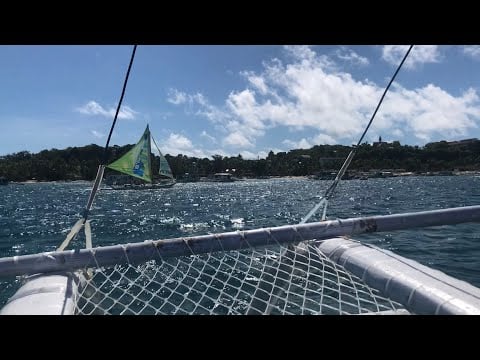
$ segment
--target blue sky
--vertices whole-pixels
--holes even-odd
[[[258,46],[138,46],[122,108],[112,139],[111,144],[133,144],[141,137],[147,121],[162,152],[202,157],[218,154],[226,156],[242,154],[245,158],[265,157],[270,150],[276,152],[322,144],[341,144],[350,145],[358,140],[382,93],[408,46]],[[36,152],[46,149],[88,145],[94,143],[104,147],[121,89],[133,46],[0,46],[0,155],[26,150]],[[480,137],[478,125],[480,118],[480,46],[430,46],[415,46],[387,96],[366,138],[370,143],[381,135],[383,140],[399,140],[402,144],[419,145],[432,141]]]

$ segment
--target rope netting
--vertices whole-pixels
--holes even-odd
[[[85,286],[80,289],[76,312],[80,314],[360,314],[402,309],[401,305],[386,298],[322,254],[313,242],[297,246],[272,246],[235,251],[218,252],[163,259],[159,254],[139,265],[129,264],[89,269]]]

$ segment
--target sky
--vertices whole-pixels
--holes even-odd
[[[351,145],[357,142],[390,79],[408,48],[401,45],[278,46],[202,45],[140,45],[137,49],[121,110],[110,145],[135,144],[142,134],[147,124],[163,154],[203,157],[241,155],[245,158],[265,158],[270,150],[276,152],[325,144]],[[0,46],[0,156],[25,150],[34,153],[47,149],[61,149],[92,144],[105,145],[118,102],[133,46],[45,46]],[[376,141],[380,135],[383,141],[399,140],[401,144],[422,146],[431,141],[480,138],[480,46],[456,46],[416,45],[386,96],[365,139],[369,142]]]

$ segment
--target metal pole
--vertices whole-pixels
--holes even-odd
[[[323,239],[341,236],[433,226],[448,225],[469,222],[480,222],[480,206],[471,206],[413,213],[405,213],[390,215],[346,219],[260,229],[239,232],[231,232],[183,238],[178,238],[104,247],[27,255],[0,259],[0,277],[70,270],[117,264],[142,262],[146,259],[164,258],[223,251],[237,250],[260,246],[296,243],[306,240]]]

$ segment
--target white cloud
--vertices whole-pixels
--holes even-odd
[[[264,151],[260,151],[256,153],[244,150],[242,151],[225,151],[225,149],[218,148],[214,149],[204,149],[201,145],[193,144],[190,139],[183,135],[175,133],[170,133],[169,137],[165,140],[161,141],[161,150],[163,154],[168,154],[175,156],[179,154],[186,155],[190,157],[205,158],[209,158],[214,155],[220,155],[224,157],[236,156],[240,153],[245,158],[255,159],[259,156],[264,159],[268,154]]]
[[[184,136],[179,134],[171,133],[166,143],[170,146],[182,149],[190,149],[194,148],[192,143],[189,139]]]
[[[105,109],[105,108],[95,101],[92,100],[83,106],[75,109],[77,112],[88,115],[98,115],[110,118],[114,117],[116,110],[116,108]],[[118,119],[124,119],[129,120],[134,119],[136,114],[139,114],[128,106],[122,106],[120,110],[118,115]]]
[[[203,94],[198,93],[192,96],[191,95],[192,100],[191,102],[199,105],[200,107],[196,114],[198,115],[205,116],[209,120],[214,123],[222,123],[226,121],[230,118],[230,115],[222,110],[215,106],[210,104]]]
[[[351,63],[355,65],[357,65],[364,66],[369,64],[369,60],[365,57],[359,55],[354,51],[345,47],[342,47],[335,52],[336,56],[340,59]]]
[[[317,145],[327,144],[332,145],[336,144],[337,142],[334,138],[328,135],[324,134],[317,134],[313,139],[313,143]]]
[[[396,87],[396,91],[391,94],[391,99],[385,104],[385,108],[383,114],[380,118],[383,120],[384,128],[389,128],[400,125],[404,129],[408,129],[418,138],[422,140],[430,140],[433,135],[439,135],[444,138],[455,136],[466,136],[469,129],[478,127],[476,123],[480,117],[479,98],[474,89],[468,89],[460,97],[455,97],[437,86],[430,84],[425,87],[413,90],[408,90],[399,86]]]
[[[263,78],[260,76],[255,75],[253,72],[249,71],[245,72],[240,73],[248,80],[250,84],[260,92],[260,94],[265,95],[268,91],[268,89]]]
[[[167,140],[163,141],[160,150],[165,154],[169,154],[173,156],[180,154],[186,155],[192,157],[197,157],[201,158],[208,157],[207,152],[199,148],[194,146],[190,139],[180,134],[171,133]]]
[[[257,155],[259,158],[263,158],[265,159],[268,155],[269,154],[265,151],[259,151],[257,154]]]
[[[480,60],[480,46],[478,45],[472,45],[468,46],[464,46],[463,49],[463,53],[468,56],[474,58],[472,59]]]
[[[206,157],[212,157],[214,155],[220,155],[224,157],[235,156],[239,155],[237,154],[239,153],[235,154],[227,153],[225,150],[216,148],[218,149],[209,150],[208,152],[210,155]]]
[[[282,142],[284,144],[294,149],[307,149],[311,148],[316,145],[321,145],[328,144],[332,145],[338,143],[331,136],[321,133],[311,138],[303,138],[299,141],[295,141],[287,139]]]
[[[169,89],[168,94],[167,101],[175,105],[183,104],[183,103],[187,102],[188,98],[187,94],[183,92],[181,92],[176,89]]]
[[[91,130],[91,133],[97,138],[102,138],[106,135],[102,133],[95,130]]]
[[[415,45],[409,55],[404,65],[408,69],[412,69],[416,67],[421,64],[428,63],[435,63],[440,62],[440,53],[438,45]],[[382,51],[382,59],[391,64],[398,66],[401,60],[404,56],[409,47],[408,45],[384,45]]]
[[[200,135],[200,136],[205,138],[212,142],[212,143],[216,143],[216,139],[212,136],[208,134],[204,129],[201,134]]]
[[[391,131],[392,135],[393,135],[399,138],[401,138],[405,135],[404,134],[400,129],[394,129]]]
[[[312,50],[310,46],[306,45],[296,45],[298,46],[292,45],[288,45],[284,46],[284,48],[287,52],[295,58],[299,60],[305,60],[310,61],[316,57],[316,53]]]
[[[252,150],[258,139],[268,135],[270,129],[279,128],[310,131],[311,135],[299,140],[287,140],[284,144],[293,147],[310,147],[317,144],[356,143],[370,118],[384,90],[384,85],[379,86],[370,80],[357,80],[350,74],[332,66],[331,60],[317,54],[309,47],[285,47],[290,56],[288,64],[276,59],[264,63],[264,68],[259,72],[244,72],[247,81],[246,88],[232,91],[226,98],[222,107],[212,105],[203,94],[186,95],[187,102],[196,108],[196,114],[204,117],[214,124],[216,131],[223,134],[223,144],[230,151]],[[376,117],[369,134],[373,133],[386,135],[393,130],[395,136],[415,135],[419,140],[440,136],[444,138],[466,135],[469,129],[475,128],[480,118],[480,100],[475,90],[469,89],[459,96],[455,96],[433,84],[418,88],[407,89],[394,82]],[[417,46],[410,55],[415,59],[413,64],[438,61],[439,55],[437,47]],[[394,57],[395,51],[402,56],[397,47],[391,47],[384,53]]]
[[[242,133],[238,132],[235,132],[230,134],[223,140],[223,144],[229,146],[242,148],[249,147],[249,148],[254,146]]]
[[[287,152],[288,150],[276,148],[273,148],[270,150],[274,152],[272,153],[278,154],[280,152]]]
[[[210,104],[206,98],[202,93],[191,94],[187,94],[176,89],[170,89],[167,101],[175,105],[188,105],[190,109],[196,105],[198,107],[195,113],[197,115],[203,116],[213,122],[221,122],[228,118],[229,116],[217,107]]]
[[[252,152],[245,150],[239,153],[241,155],[243,159],[250,160],[265,159],[268,155],[268,153],[264,151]]]
[[[318,55],[310,46],[304,45],[295,45],[293,46],[284,46],[285,51],[293,57],[298,62],[306,64],[308,63],[315,62],[320,66],[325,69],[335,70],[337,67],[334,61],[325,55]],[[277,59],[273,59],[272,65],[280,64],[280,61]]]
[[[309,149],[314,146],[309,142],[309,141],[304,138],[301,139],[301,140],[297,142],[290,140],[287,139],[282,142],[284,144],[294,149]]]
[[[245,150],[240,153],[243,159],[253,160],[254,159],[258,159],[259,155],[255,153],[248,151]]]
[[[263,115],[257,112],[259,105],[256,101],[255,96],[255,92],[248,89],[237,93],[231,93],[226,101],[227,107],[235,118],[242,120],[242,126],[246,125],[245,132],[256,132],[261,131],[266,127],[262,119]],[[230,122],[231,126],[235,123]]]

